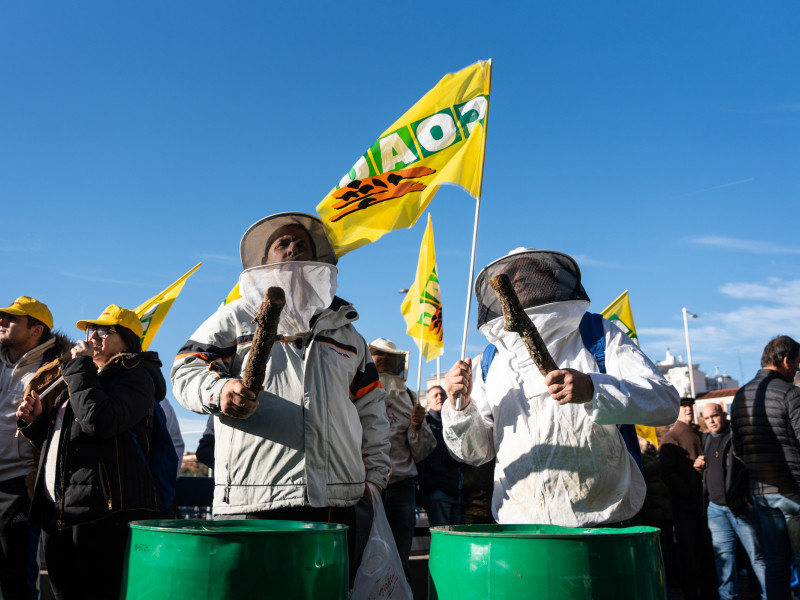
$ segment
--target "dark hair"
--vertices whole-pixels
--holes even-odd
[[[126,351],[130,353],[137,353],[142,351],[141,341],[140,337],[131,330],[130,329],[120,325],[115,325],[114,328],[121,338],[126,347]]]
[[[447,395],[446,391],[443,386],[437,384],[432,386],[428,389],[428,392],[431,392],[430,391],[438,388],[438,389],[442,390],[442,394],[443,393],[446,399]]]
[[[765,368],[779,366],[782,362],[784,358],[795,359],[800,351],[800,344],[789,336],[778,336],[770,341],[764,349],[761,360],[761,366]]]
[[[39,342],[40,344],[48,340],[52,337],[52,333],[50,328],[46,324],[39,320],[26,314],[28,322],[28,329],[29,329],[37,325],[42,325],[42,333]]]

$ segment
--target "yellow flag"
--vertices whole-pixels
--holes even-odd
[[[407,324],[407,333],[414,338],[425,360],[429,361],[443,353],[443,340],[441,298],[437,273],[431,215],[428,213],[428,221],[421,245],[418,265],[415,280],[401,306],[401,311]]]
[[[629,300],[628,289],[617,298],[601,313],[607,320],[612,321],[618,326],[638,345],[639,344]],[[635,425],[637,435],[653,443],[656,448],[659,446],[655,428],[650,426]]]
[[[460,71],[447,75],[408,111],[382,134],[374,144],[364,153],[318,206],[317,210],[338,257],[365,244],[375,241],[389,231],[413,226],[442,183],[459,185],[476,198],[480,196],[485,149],[491,74],[491,60],[478,62]]]
[[[239,290],[239,285],[238,281],[231,290],[223,302],[223,305],[226,305],[235,300],[241,298],[241,294]]]
[[[141,342],[143,351],[148,348],[174,301],[181,291],[187,278],[199,268],[202,263],[199,263],[163,291],[139,306],[134,311],[141,321],[144,332]]]
[[[634,425],[638,436],[643,438],[651,442],[658,449],[659,445],[656,433],[655,427],[650,426]]]
[[[636,333],[634,321],[631,309],[627,289],[605,309],[601,313],[603,317],[619,326],[637,345],[639,344],[638,337]]]

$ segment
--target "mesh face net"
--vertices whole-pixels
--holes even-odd
[[[506,272],[524,309],[555,302],[573,300],[590,300],[580,282],[580,270],[574,260],[567,255],[556,252],[533,250],[528,250],[523,252],[511,254],[490,264],[478,275],[475,286],[475,292],[479,304],[478,315],[478,329],[490,321],[503,315],[500,304],[489,280],[499,274]]]

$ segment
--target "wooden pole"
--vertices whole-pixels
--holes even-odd
[[[252,322],[256,324],[256,330],[243,375],[243,384],[257,395],[262,387],[266,370],[267,361],[277,333],[277,329],[281,313],[285,305],[285,291],[279,287],[269,287],[266,292],[256,315]]]
[[[557,365],[550,354],[537,329],[524,310],[519,300],[507,274],[502,273],[488,280],[490,283],[500,302],[504,318],[504,331],[519,333],[533,361],[544,377],[550,372],[558,369]]]

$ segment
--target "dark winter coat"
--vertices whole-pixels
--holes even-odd
[[[672,515],[669,491],[661,476],[661,468],[657,457],[642,453],[642,473],[646,483],[647,491],[644,503],[637,517],[643,523],[649,525],[672,521]]]
[[[800,389],[785,379],[776,371],[769,369],[760,369],[755,378],[737,391],[731,409],[732,442],[735,454],[743,460],[749,475],[752,494],[779,493],[800,493]]]
[[[694,468],[694,460],[703,453],[700,436],[696,425],[689,425],[678,420],[663,438],[659,449],[661,469],[661,475],[669,490],[672,509],[699,512],[704,511],[704,503],[702,477],[701,473]]]
[[[19,421],[20,430],[42,452],[30,515],[32,521],[41,523],[49,514],[44,482],[46,457],[51,443],[59,443],[56,466],[55,497],[56,522],[59,529],[96,521],[123,511],[157,511],[155,487],[144,453],[149,450],[148,437],[152,422],[154,402],[165,398],[166,385],[160,369],[161,363],[155,352],[116,355],[99,373],[90,357],[82,356],[65,361],[60,368],[69,389],[59,396],[51,413],[42,416],[29,426]],[[58,409],[68,399],[59,440],[52,440]]]
[[[436,446],[432,453],[417,464],[418,482],[421,490],[425,493],[431,493],[437,490],[457,499],[459,495],[460,473],[461,463],[457,462],[449,453],[443,438],[443,426],[440,412],[429,410],[426,414],[426,421],[436,440]]]
[[[729,425],[720,433],[722,437],[722,447],[724,454],[724,458],[722,462],[724,481],[725,503],[736,517],[741,513],[749,499],[749,485],[747,473],[744,465],[734,454],[731,449],[731,429]],[[713,434],[708,434],[705,439],[704,448],[704,453],[706,457],[706,464],[709,465],[709,444]],[[706,480],[708,469],[704,473],[704,489],[707,495]]]

